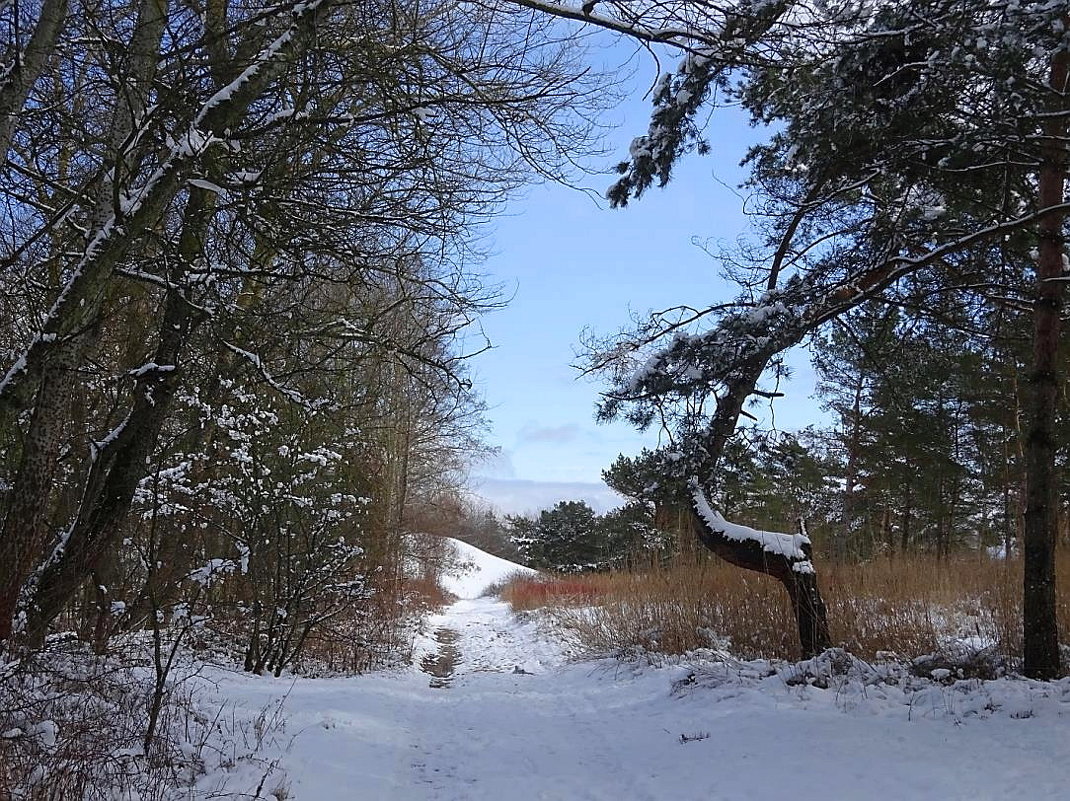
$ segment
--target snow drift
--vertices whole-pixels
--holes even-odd
[[[447,538],[457,552],[458,566],[441,578],[441,583],[445,590],[462,599],[471,599],[479,597],[488,587],[509,575],[517,572],[534,575],[536,571],[508,560],[495,556],[467,543],[451,538]]]

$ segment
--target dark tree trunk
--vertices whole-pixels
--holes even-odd
[[[692,507],[691,514],[692,527],[704,545],[730,563],[740,567],[773,576],[783,584],[790,598],[796,618],[801,651],[804,659],[815,655],[830,647],[826,608],[822,600],[807,543],[805,560],[792,560],[765,552],[759,542],[734,540],[713,529]],[[758,382],[771,360],[783,347],[775,347],[744,360],[725,378],[725,391],[719,399],[704,442],[708,468],[712,478],[730,440],[734,435],[746,400],[755,393]],[[782,235],[779,247],[773,256],[765,288],[770,292],[776,288],[795,234],[805,217],[805,207],[800,207]],[[815,181],[808,195],[808,200],[818,196],[824,185],[823,179]],[[805,330],[799,329],[795,342],[801,340]],[[796,563],[806,561],[806,567]]]
[[[39,569],[31,595],[26,598],[27,639],[32,645],[42,642],[48,627],[90,574],[97,569],[118,536],[138,483],[146,475],[146,466],[155,448],[179,383],[180,366],[194,331],[204,318],[180,289],[172,288],[166,294],[158,342],[151,365],[146,365],[137,379],[132,406],[126,419],[95,453],[75,520],[67,532],[64,544]],[[180,250],[189,265],[203,246],[201,238],[215,203],[206,190],[194,189],[190,193]]]
[[[842,538],[836,549],[836,557],[845,558],[853,547],[853,533],[855,509],[855,490],[857,484],[861,421],[861,405],[864,383],[860,376],[856,383],[852,405],[850,431],[847,441],[848,454],[845,475]]]
[[[726,561],[738,567],[768,575],[782,583],[790,598],[798,629],[802,658],[809,658],[826,650],[831,644],[827,619],[827,610],[820,593],[817,576],[812,567],[810,545],[804,545],[805,560],[766,551],[758,541],[732,539],[715,529],[693,508],[692,519],[694,531],[703,544]]]
[[[30,424],[22,443],[22,452],[6,516],[0,529],[0,643],[11,638],[13,620],[23,586],[47,548],[50,532],[46,513],[52,493],[52,487],[64,438],[80,351],[79,342],[65,342],[53,353],[37,392],[37,398]]]
[[[89,250],[50,313],[44,329],[27,350],[22,370],[7,376],[8,403],[17,408],[31,396],[26,384],[39,384],[33,397],[34,413],[16,480],[16,497],[5,521],[1,541],[16,552],[0,571],[0,642],[12,637],[12,616],[23,612],[38,576],[31,576],[34,569],[62,558],[70,542],[70,529],[59,539],[50,556],[47,552],[51,485],[58,453],[65,435],[71,396],[77,387],[76,377],[88,348],[87,338],[95,328],[108,293],[107,281],[90,279]],[[147,100],[158,59],[160,39],[166,26],[166,7],[155,0],[141,0],[133,36],[130,43],[131,68],[124,78],[126,103],[117,104],[111,116],[108,153],[112,176],[119,176],[117,165],[125,160],[124,147]],[[43,70],[67,14],[66,0],[49,0],[43,5],[40,20],[26,54],[33,63],[32,74]],[[0,88],[0,104],[7,105],[7,113],[0,122],[0,145],[6,150],[15,114],[25,100],[30,86],[13,79]],[[97,193],[94,226],[101,230],[106,220],[115,215],[113,187],[105,186]],[[86,294],[79,296],[70,290],[78,280],[86,282]],[[132,236],[121,246],[127,250]],[[71,595],[79,589],[80,582],[72,588]],[[26,80],[36,80],[36,75],[27,75]],[[58,313],[67,304],[66,314]]]
[[[912,479],[908,476],[906,480],[904,491],[904,506],[901,517],[900,540],[900,552],[905,555],[910,547],[911,531],[912,503]]]
[[[89,475],[77,518],[67,533],[65,542],[40,569],[24,609],[28,623],[26,635],[31,645],[39,645],[43,640],[49,625],[78,591],[84,581],[98,566],[117,536],[139,481],[144,476],[146,461],[153,452],[177,385],[177,371],[166,373],[155,371],[139,380],[138,394],[131,412],[120,431],[98,454]],[[166,366],[178,367],[172,362]]]
[[[816,573],[792,573],[788,580],[781,579],[789,594],[793,608],[799,633],[802,656],[806,659],[821,653],[831,647],[831,639],[829,634],[826,607],[821,596]]]
[[[879,534],[881,547],[886,549],[890,555],[894,555],[895,549],[895,540],[892,522],[892,511],[890,506],[885,505],[881,515],[880,530]]]
[[[757,541],[731,539],[711,527],[693,508],[691,512],[692,527],[701,542],[709,549],[733,565],[775,577],[783,584],[791,600],[797,623],[802,657],[808,658],[830,647],[826,608],[821,597],[817,580],[810,558],[810,545],[805,546],[806,559],[800,560],[766,552]],[[706,450],[712,469],[716,467],[730,438],[734,435],[744,402],[752,393],[769,360],[757,357],[741,368],[739,376],[728,386],[728,390],[720,400],[711,422]]]
[[[1062,230],[1066,214],[1054,214],[1043,218],[1038,231],[1037,292],[1034,308],[1033,368],[1029,380],[1030,390],[1026,409],[1028,424],[1025,449],[1027,486],[1024,539],[1024,582],[1023,615],[1024,674],[1032,678],[1051,679],[1060,674],[1055,587],[1055,545],[1058,522],[1055,428],[1059,388],[1058,357],[1065,243]],[[1039,207],[1048,208],[1063,203],[1067,165],[1065,139],[1066,129],[1065,116],[1051,115],[1045,125],[1046,138],[1038,183]],[[1058,110],[1065,110],[1068,70],[1068,55],[1064,48],[1052,58],[1049,87],[1059,96]]]

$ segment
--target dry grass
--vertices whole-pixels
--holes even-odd
[[[595,574],[547,581],[514,580],[502,593],[518,609],[546,606],[585,645],[596,651],[612,651],[634,645],[671,654],[714,645],[728,647],[735,655],[746,658],[796,658],[798,648],[794,622],[785,592],[775,580],[707,559],[700,563],[638,573]],[[944,562],[919,556],[880,560],[858,565],[819,565],[821,583],[828,608],[833,641],[861,657],[871,659],[883,650],[911,656],[935,652],[957,638],[978,647],[990,645],[1013,660],[1021,654],[1021,563],[1000,561],[981,556],[955,558]],[[1070,553],[1063,553],[1059,581],[1061,641],[1070,643]]]
[[[533,577],[525,575],[511,577],[499,590],[500,596],[509,603],[514,611],[524,611],[552,605],[567,605],[590,604],[603,595],[603,591],[594,576],[588,577]]]

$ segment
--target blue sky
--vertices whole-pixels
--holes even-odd
[[[603,485],[599,475],[621,452],[630,455],[657,443],[657,432],[638,433],[625,423],[596,425],[593,411],[600,387],[572,367],[583,329],[608,334],[628,324],[630,308],[640,313],[681,303],[701,305],[726,299],[735,294],[720,276],[719,265],[694,240],[730,243],[749,229],[738,185],[745,175],[738,163],[759,134],[748,126],[745,116],[734,109],[717,109],[706,134],[714,149],[710,155],[688,157],[665,190],[653,190],[624,209],[613,209],[572,188],[549,184],[529,188],[490,229],[491,255],[482,269],[489,281],[501,283],[513,299],[506,309],[487,316],[482,323],[495,348],[477,358],[471,366],[489,407],[490,443],[500,449],[498,456],[473,469],[473,489],[504,513],[534,512],[561,500],[584,499],[602,512],[621,500]],[[631,138],[645,132],[650,105],[642,96],[653,70],[648,65],[629,81],[636,91],[612,116],[621,122],[610,134],[604,167],[624,159]],[[811,398],[813,379],[804,353],[793,359],[797,377],[776,410],[778,426],[792,428],[804,426],[819,414]],[[608,174],[584,177],[583,184],[602,195],[614,178]]]

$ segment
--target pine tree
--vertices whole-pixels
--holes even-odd
[[[1067,75],[1069,18],[1061,4],[911,0],[907,2],[758,3],[741,0],[714,8],[654,5],[636,12],[630,4],[607,2],[600,9],[609,27],[686,48],[677,68],[657,83],[649,132],[635,140],[608,197],[619,206],[670,180],[674,164],[691,150],[710,152],[700,127],[707,101],[737,102],[775,133],[749,153],[750,185],[765,198],[767,250],[731,305],[688,304],[679,316],[655,315],[637,329],[593,346],[589,368],[603,373],[611,386],[599,411],[604,418],[624,417],[641,427],[667,420],[691,457],[697,504],[720,479],[716,469],[750,396],[771,390],[761,384],[782,353],[865,301],[885,298],[926,270],[945,293],[980,299],[985,304],[1029,307],[1034,323],[1025,445],[1028,480],[1025,519],[1025,671],[1047,679],[1060,671],[1055,630],[1054,575],[1057,354],[1066,227]],[[738,540],[696,518],[697,529],[709,546],[746,567],[762,567],[761,561],[741,556]],[[1025,281],[997,282],[1008,266],[1037,278],[1032,298],[1015,293]],[[789,593],[795,592],[792,563],[781,571]],[[805,652],[821,644],[802,631]]]

